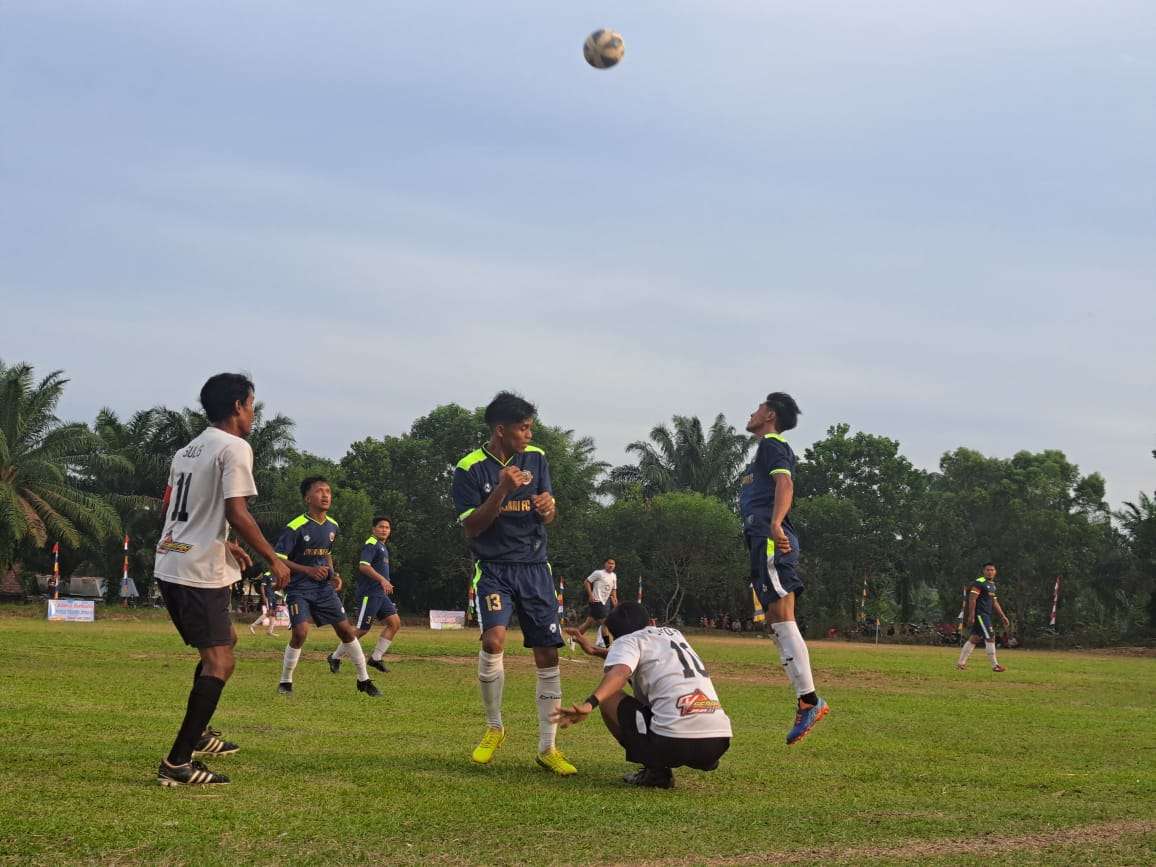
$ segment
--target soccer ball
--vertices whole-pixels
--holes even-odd
[[[593,67],[600,69],[606,69],[614,66],[621,61],[624,55],[624,43],[620,34],[610,29],[598,29],[588,36],[583,47],[583,51],[586,61]]]

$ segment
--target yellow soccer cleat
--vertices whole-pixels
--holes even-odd
[[[492,760],[495,752],[505,739],[504,728],[488,727],[481,741],[471,754],[472,761],[477,764],[489,764]]]
[[[560,776],[568,776],[576,774],[577,770],[556,747],[552,747],[535,758],[538,765]]]

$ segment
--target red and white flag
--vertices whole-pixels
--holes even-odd
[[[1053,599],[1053,603],[1050,617],[1049,626],[1055,627],[1057,616],[1058,600],[1060,589],[1061,577],[1057,576],[1055,581]]]
[[[52,596],[53,600],[59,598],[59,584],[60,578],[59,557],[60,547],[58,542],[53,545],[52,551],[54,559],[53,564],[53,575],[51,584]]]

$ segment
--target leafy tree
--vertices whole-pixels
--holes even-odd
[[[81,480],[97,470],[131,469],[123,458],[102,453],[100,439],[83,424],[62,424],[54,413],[68,380],[57,370],[35,383],[30,364],[7,366],[0,362],[0,571],[8,569],[23,546],[43,547],[52,539],[77,549],[86,541],[97,541],[118,535],[121,526],[117,514],[106,500],[86,489]]]
[[[715,419],[708,433],[704,433],[701,421],[695,416],[673,416],[672,429],[659,424],[650,431],[649,441],[635,441],[626,447],[627,452],[638,456],[638,470],[644,495],[648,497],[675,491],[688,491],[716,497],[728,503],[735,499],[738,489],[738,476],[752,445],[751,437],[736,432],[721,413]]]

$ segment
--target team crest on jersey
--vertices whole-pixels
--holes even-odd
[[[304,541],[307,542],[311,541],[310,535],[306,534],[303,537]]]
[[[181,543],[173,541],[170,533],[159,543],[158,550],[161,551],[179,553],[188,553],[194,546],[185,543]]]
[[[491,484],[488,482],[484,484],[483,488],[484,492],[488,494],[490,493],[492,488]]]
[[[721,703],[717,700],[711,699],[699,689],[680,697],[675,701],[681,716],[705,713],[712,713],[721,708]]]

